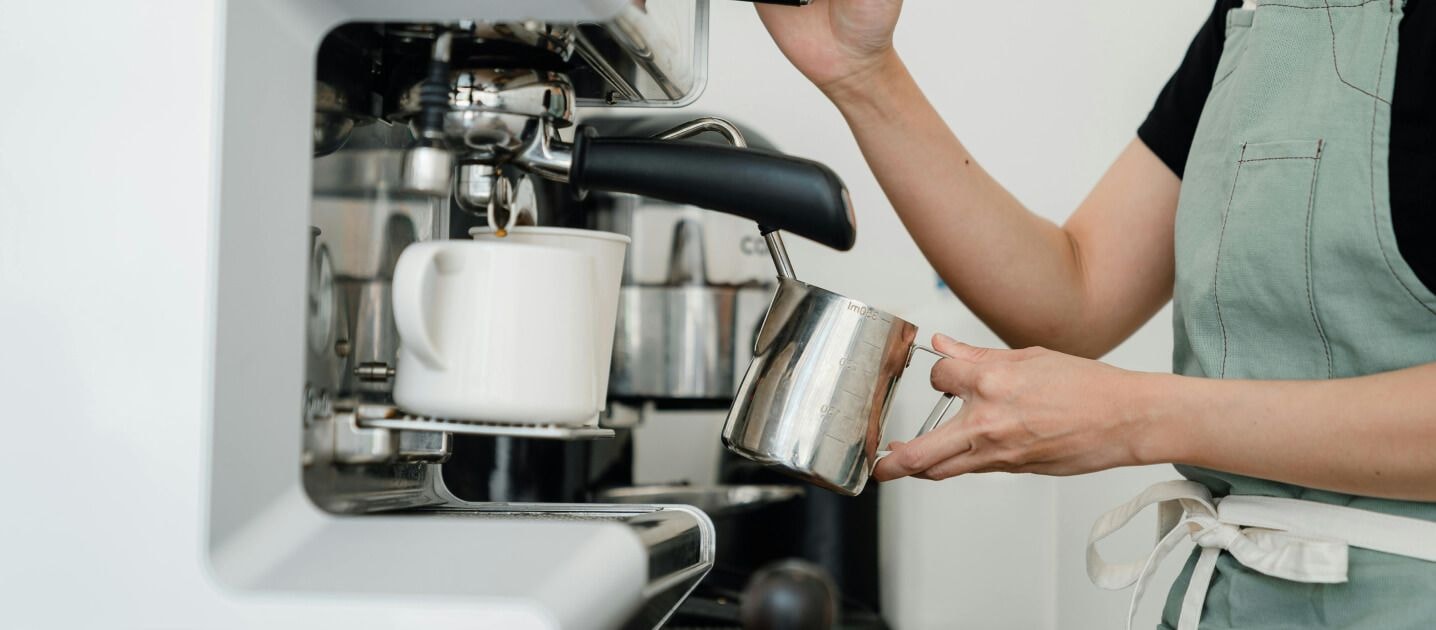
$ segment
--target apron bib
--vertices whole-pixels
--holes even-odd
[[[1175,228],[1174,372],[1190,376],[1250,379],[1331,379],[1385,372],[1436,361],[1436,296],[1420,281],[1398,252],[1389,206],[1388,141],[1402,0],[1260,0],[1258,6],[1228,13],[1225,47],[1193,143],[1184,176]],[[1185,528],[1211,551],[1204,560],[1195,553],[1170,595],[1162,628],[1190,627],[1198,614],[1201,629],[1320,628],[1436,628],[1436,561],[1436,536],[1436,504],[1352,496],[1215,471],[1178,466],[1190,482],[1175,482],[1104,517],[1093,537],[1149,502],[1186,507]],[[1231,497],[1232,514],[1252,508],[1290,515],[1277,529],[1318,532],[1318,539],[1263,540],[1266,523],[1226,519],[1224,497]],[[1096,582],[1109,587],[1144,568],[1109,566],[1089,549],[1089,571]],[[1273,569],[1259,548],[1274,545],[1311,557]],[[1203,601],[1184,596],[1194,573],[1210,581]],[[1381,541],[1383,529],[1405,531],[1399,540]],[[1340,551],[1320,547],[1334,541]]]

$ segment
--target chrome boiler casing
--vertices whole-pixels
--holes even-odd
[[[647,401],[724,409],[730,404],[751,353],[753,337],[772,294],[772,274],[763,240],[747,221],[730,216],[624,195],[611,196],[606,210],[599,212],[599,224],[605,229],[629,234],[635,239],[626,266],[618,316],[609,393],[617,401]]]

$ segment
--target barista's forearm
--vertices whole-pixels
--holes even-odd
[[[1146,444],[1146,461],[1181,463],[1346,493],[1410,500],[1436,501],[1436,363],[1387,373],[1326,381],[1245,381],[1153,375],[1147,392],[1153,423]]]
[[[852,128],[867,161],[897,213],[930,263],[966,305],[1013,347],[1041,345],[1076,354],[1100,354],[1106,350],[1083,347],[1077,332],[1082,328],[1082,282],[1078,250],[1066,230],[1030,212],[982,168],[944,122],[894,53],[878,71],[868,73],[864,80],[827,89]]]

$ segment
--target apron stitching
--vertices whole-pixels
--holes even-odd
[[[1316,160],[1316,157],[1302,156],[1290,156],[1288,157],[1256,158],[1239,160],[1240,164],[1269,161],[1286,160]]]
[[[1238,26],[1234,24],[1233,18],[1239,9],[1232,9],[1227,16],[1227,23],[1224,34],[1224,48],[1231,46],[1231,35],[1239,28],[1250,29],[1250,24]],[[1229,78],[1233,75],[1237,68],[1241,66],[1240,59],[1236,59],[1231,62],[1230,66],[1225,73],[1214,81],[1209,93],[1213,92]],[[1226,55],[1225,49],[1222,56]],[[1241,54],[1245,55],[1245,49]],[[1238,55],[1233,53],[1234,57]]]
[[[1344,84],[1361,93],[1373,98],[1382,103],[1391,104],[1386,100],[1379,96],[1357,86],[1346,80],[1341,73],[1337,56],[1337,38],[1334,27],[1334,19],[1330,12],[1332,7],[1328,2],[1324,2],[1332,41],[1332,59],[1335,72],[1339,80]],[[1389,45],[1389,40],[1390,18],[1388,21],[1388,33],[1387,42]],[[1386,52],[1387,51],[1383,50],[1383,67]],[[1378,77],[1378,90],[1380,82]]]
[[[1374,3],[1380,2],[1384,0],[1365,0],[1358,4],[1339,5],[1309,6],[1285,4],[1271,4],[1263,2],[1259,4],[1259,8],[1276,7],[1304,10],[1318,10],[1348,8],[1359,8]]]
[[[1234,63],[1232,68],[1228,69],[1228,70],[1223,76],[1216,80],[1213,84],[1213,89],[1219,86],[1235,73],[1238,64]]]
[[[1405,292],[1414,300],[1429,312],[1436,316],[1436,309],[1422,300],[1396,271],[1385,243],[1382,236],[1377,213],[1375,164],[1377,124],[1379,111],[1379,103],[1373,103],[1369,163],[1370,173],[1371,203],[1373,223],[1375,237],[1384,262],[1388,270]],[[1385,60],[1389,50],[1391,28],[1394,16],[1388,18],[1386,37],[1380,66],[1378,70],[1378,86],[1384,74]]]
[[[1218,322],[1222,333],[1223,346],[1222,359],[1219,371],[1219,378],[1224,378],[1229,346],[1228,336],[1221,310],[1221,304],[1218,286],[1222,247],[1227,223],[1231,206],[1234,200],[1235,192],[1242,168],[1245,162],[1244,158],[1248,143],[1242,143],[1239,157],[1228,202],[1222,214],[1222,218],[1213,273],[1212,290]]]
[[[1313,162],[1313,171],[1308,202],[1308,211],[1306,224],[1305,253],[1305,264],[1308,304],[1314,325],[1323,345],[1323,349],[1328,368],[1327,378],[1332,378],[1334,374],[1334,364],[1329,342],[1314,305],[1312,268],[1311,261],[1311,245],[1315,195],[1317,187],[1317,178],[1320,162],[1319,158],[1311,158]],[[1321,141],[1318,141],[1318,156],[1320,153]]]

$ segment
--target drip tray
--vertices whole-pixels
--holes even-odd
[[[681,505],[527,504],[477,504],[454,501],[448,505],[416,511],[411,514],[439,517],[496,520],[529,520],[539,522],[578,522],[609,521],[625,524],[634,531],[648,555],[648,582],[640,594],[642,604],[621,630],[649,630],[662,627],[713,567],[716,556],[716,531],[710,517],[695,508]]]
[[[571,426],[544,424],[515,424],[427,417],[409,413],[388,405],[360,405],[356,411],[356,420],[359,426],[366,428],[458,434],[573,441],[614,438],[614,430],[588,425]]]

